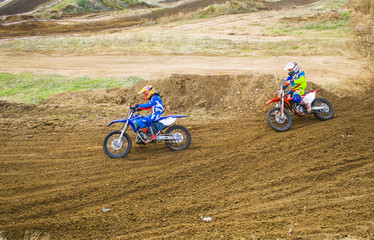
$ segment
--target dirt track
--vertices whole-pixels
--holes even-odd
[[[276,133],[267,126],[262,101],[270,95],[269,77],[244,76],[231,79],[232,86],[227,87],[227,77],[209,77],[175,75],[159,84],[169,113],[189,113],[192,117],[181,122],[190,128],[193,138],[192,144],[188,150],[180,152],[172,152],[163,145],[141,147],[136,145],[125,159],[110,159],[104,155],[101,145],[104,136],[116,127],[105,128],[106,124],[122,115],[126,110],[127,103],[134,101],[137,85],[132,89],[119,89],[109,92],[101,91],[88,94],[77,93],[57,95],[41,106],[1,103],[1,190],[1,225],[9,239],[19,239],[28,231],[35,230],[39,233],[48,233],[52,239],[225,239],[264,239],[287,238],[291,228],[292,238],[313,239],[340,239],[350,236],[354,239],[370,239],[374,237],[373,212],[373,140],[374,112],[370,105],[373,98],[361,102],[348,98],[336,98],[324,91],[321,95],[332,100],[336,110],[335,118],[329,121],[321,122],[313,117],[301,119],[295,118],[290,132]],[[251,89],[256,85],[258,90],[254,92],[260,101],[239,101],[231,91],[238,83]],[[209,82],[217,87],[214,96],[201,94],[207,87]],[[216,115],[222,107],[231,110],[233,114]],[[193,96],[197,99],[184,98],[177,102],[172,100],[180,96]],[[212,217],[212,222],[201,221],[201,215]],[[109,212],[103,212],[103,207],[113,209]],[[68,99],[75,99],[74,105],[70,105]],[[118,106],[115,101],[125,103]]]
[[[269,107],[263,106],[279,85],[278,76],[266,74],[259,74],[206,76],[182,74],[163,79],[142,82],[131,88],[64,93],[52,96],[40,105],[17,104],[0,101],[0,233],[8,239],[21,239],[32,234],[48,235],[52,239],[374,239],[374,233],[374,162],[374,111],[373,107],[374,99],[371,89],[355,92],[361,98],[339,97],[328,91],[322,91],[317,95],[329,99],[335,108],[335,118],[322,122],[311,116],[304,118],[293,117],[293,124],[289,132],[277,133],[268,127],[265,117]],[[167,110],[166,114],[189,114],[189,118],[178,122],[189,127],[192,134],[192,144],[186,151],[172,152],[163,145],[135,146],[125,159],[110,159],[103,152],[101,144],[106,134],[120,126],[105,127],[109,122],[123,116],[129,104],[140,101],[137,91],[146,83],[152,83],[161,91]],[[210,222],[202,221],[201,216],[213,218]],[[309,82],[310,89],[319,87]],[[103,207],[112,210],[103,213]]]

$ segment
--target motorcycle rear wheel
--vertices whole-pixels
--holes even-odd
[[[187,148],[190,144],[191,140],[191,135],[188,129],[185,127],[181,125],[173,125],[166,130],[165,135],[173,135],[175,138],[175,140],[169,140],[165,141],[166,146],[172,150],[177,151],[183,150]]]
[[[127,155],[130,151],[132,144],[131,140],[128,134],[124,133],[122,140],[123,141],[119,141],[119,138],[121,134],[121,131],[117,130],[110,133],[106,136],[103,143],[103,147],[104,151],[109,157],[114,158],[121,158]]]
[[[268,113],[267,121],[271,128],[272,128],[276,131],[280,132],[285,131],[289,129],[291,125],[291,118],[289,114],[285,109],[284,112],[284,116],[282,117],[280,116],[281,112],[281,109],[278,107],[271,109]]]
[[[313,112],[314,116],[322,121],[331,119],[333,117],[334,113],[332,105],[329,101],[323,98],[317,98],[313,101],[312,106],[312,110],[314,106],[315,107],[323,107],[327,110],[323,111]]]

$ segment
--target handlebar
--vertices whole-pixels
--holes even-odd
[[[135,107],[130,105],[130,110],[134,111],[135,112],[141,111],[142,109],[138,107]]]
[[[288,87],[289,83],[290,83],[289,80],[285,80],[282,84],[282,88],[284,89]]]
[[[282,84],[282,88],[285,89],[290,85],[290,81],[289,80],[285,80]],[[300,86],[301,84],[300,82],[299,84],[293,87],[293,89],[294,89]]]

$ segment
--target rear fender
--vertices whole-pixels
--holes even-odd
[[[157,122],[159,122],[166,126],[169,126],[175,122],[177,118],[189,117],[186,115],[176,115],[174,116],[168,116],[160,118]]]
[[[307,93],[302,96],[303,101],[309,104],[310,104],[315,100],[316,96],[316,92],[320,90],[313,90],[315,91],[311,91]]]
[[[160,131],[164,129],[173,124],[176,120],[178,118],[189,117],[186,115],[177,115],[175,116],[169,116],[160,118],[156,123],[155,123],[158,130]]]
[[[173,115],[175,116],[170,116],[162,117],[157,121],[159,121],[163,119],[170,118],[178,118],[189,117],[186,115]]]

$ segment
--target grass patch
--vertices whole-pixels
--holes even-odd
[[[131,7],[132,6],[140,4],[145,2],[140,2],[137,0],[106,0],[102,1],[98,0],[66,0],[52,7],[50,10],[56,10],[60,11],[64,13],[81,12],[92,12],[110,10],[120,10]]]
[[[266,41],[251,42],[244,39],[239,41],[228,38],[214,38],[207,36],[201,36],[197,37],[194,31],[183,31],[161,32],[144,31],[139,33],[127,32],[123,34],[116,34],[92,37],[73,37],[59,38],[33,39],[22,41],[13,41],[0,43],[0,48],[13,51],[28,52],[38,52],[49,53],[53,52],[77,54],[88,54],[104,52],[123,55],[143,53],[154,54],[196,54],[218,56],[222,55],[233,56],[244,56],[254,54],[276,55],[289,54],[307,55],[324,54],[327,47],[330,53],[338,53],[340,48],[345,46],[346,39],[342,38],[333,39],[333,36],[341,36],[332,30],[326,30],[318,34],[313,30],[297,30],[287,29],[283,32],[275,32],[274,27],[270,35],[300,35],[300,38],[293,38],[287,41],[277,41],[277,39]]]
[[[243,44],[233,45],[233,49],[235,49],[239,52],[244,56],[298,56],[337,55],[341,54],[340,50],[346,48],[348,43],[344,40],[338,41],[331,41],[331,39],[316,39],[312,38],[310,39],[290,40],[280,41],[276,41],[250,42]]]
[[[225,15],[236,14],[253,12],[266,9],[264,5],[260,2],[257,1],[245,0],[246,1],[230,2],[224,4],[220,4],[212,5],[203,10],[196,13],[192,15],[193,17],[191,18],[205,18],[218,16]]]
[[[145,32],[133,34],[129,33],[121,35],[111,35],[92,37],[77,37],[55,38],[33,39],[22,41],[12,41],[0,43],[0,49],[23,52],[39,52],[46,53],[57,52],[61,53],[88,54],[104,52],[121,54],[142,53],[148,53],[152,54],[161,53],[192,53],[223,54],[230,54],[229,41],[225,39],[212,39],[208,37],[197,38],[181,31],[174,31],[172,32]]]
[[[183,21],[188,21],[200,19],[226,15],[246,13],[255,12],[262,10],[267,10],[266,6],[263,2],[256,0],[241,0],[234,2],[229,2],[222,4],[215,4],[196,11],[191,13],[183,13],[167,17],[157,20],[157,24],[164,24],[173,22],[177,22],[181,23]]]
[[[351,0],[325,0],[320,2],[316,5],[320,8],[325,9],[334,9],[343,8],[345,4],[346,4]]]
[[[303,23],[297,24],[291,24],[293,25],[287,23],[283,24],[279,24],[271,26],[267,26],[265,29],[269,32],[265,35],[278,36],[296,36],[305,35],[315,37],[343,38],[347,37],[351,35],[350,20],[349,14],[345,14],[335,20],[330,20],[326,19],[318,21],[308,21]]]
[[[37,103],[45,99],[50,95],[62,92],[67,92],[92,89],[97,89],[101,88],[108,89],[123,86],[132,86],[141,79],[137,77],[131,77],[124,79],[118,79],[110,78],[112,79],[100,78],[90,78],[86,77],[74,78],[58,75],[37,75],[29,73],[25,74],[20,74],[0,73],[0,98],[2,99],[14,101],[18,102]]]

